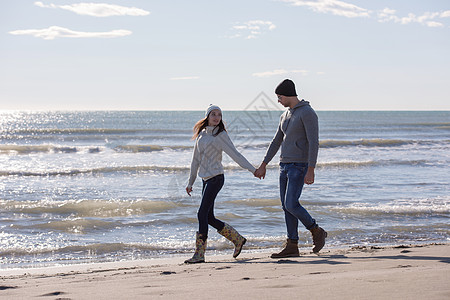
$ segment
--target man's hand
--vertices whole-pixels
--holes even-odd
[[[308,169],[304,179],[304,183],[309,185],[314,183],[315,173],[314,175],[315,168],[313,167],[308,167]]]
[[[259,168],[255,171],[254,176],[259,178],[260,179],[262,178],[263,179],[265,178],[266,170],[266,166],[267,164],[263,162],[262,162]]]

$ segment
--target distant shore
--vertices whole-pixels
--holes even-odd
[[[299,258],[279,259],[269,259],[270,253],[242,253],[236,261],[231,255],[206,256],[207,262],[203,264],[187,265],[183,263],[185,257],[89,264],[71,265],[45,268],[0,270],[0,297],[7,299],[20,299],[47,296],[62,299],[206,299],[287,299],[291,297],[313,299],[384,299],[388,298],[403,299],[450,299],[450,243],[440,244],[382,247],[362,247],[325,250],[318,256],[303,250]]]

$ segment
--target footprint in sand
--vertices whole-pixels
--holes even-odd
[[[0,290],[15,289],[18,287],[16,286],[0,286]]]
[[[65,294],[66,293],[59,291],[55,291],[57,292],[53,292],[41,295],[41,297],[43,297],[56,296]],[[59,299],[61,299],[60,297]]]
[[[159,274],[161,275],[167,275],[176,274],[176,272],[168,271],[164,271]]]
[[[218,270],[228,269],[232,268],[229,266],[223,266],[225,267],[217,267],[214,269]]]

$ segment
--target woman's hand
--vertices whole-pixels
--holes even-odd
[[[191,187],[186,187],[186,191],[189,196],[191,196],[190,192],[191,193],[193,189],[192,187]]]

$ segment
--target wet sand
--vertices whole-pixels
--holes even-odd
[[[379,247],[362,247],[342,249],[324,249],[319,256],[303,250],[299,258],[277,259],[270,259],[270,253],[243,253],[235,260],[230,255],[222,256],[206,256],[207,263],[188,265],[182,263],[187,257],[106,263],[86,264],[30,269],[12,269],[0,270],[0,298],[5,299],[160,299],[335,299],[450,299],[450,244],[435,245]]]

